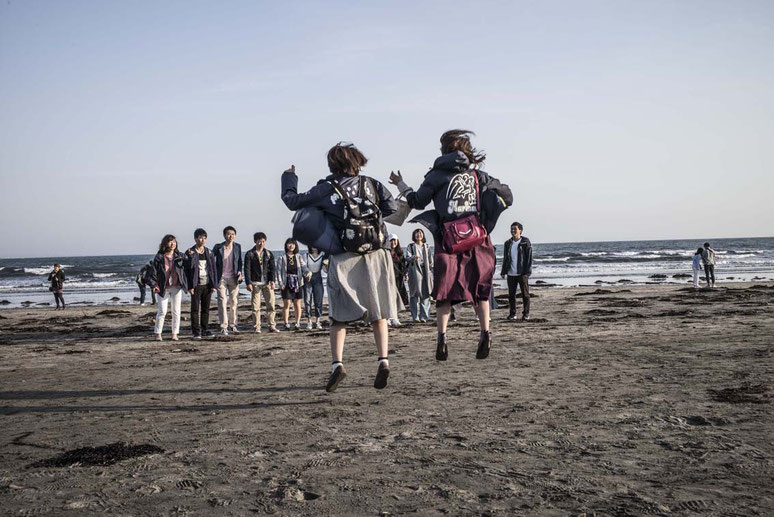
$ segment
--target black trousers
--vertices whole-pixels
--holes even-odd
[[[210,289],[207,285],[200,285],[194,288],[194,292],[191,298],[191,322],[193,334],[197,335],[207,330],[212,293]]]
[[[508,290],[509,314],[512,316],[516,314],[516,294],[517,288],[521,288],[521,294],[523,305],[523,315],[529,315],[530,301],[529,288],[528,283],[529,275],[521,275],[515,276],[507,275]]]
[[[704,265],[705,271],[705,275],[708,286],[713,285],[714,285],[715,281],[714,269],[714,265]]]
[[[55,298],[57,308],[59,308],[60,306],[60,300],[61,302],[61,306],[63,309],[65,306],[65,302],[63,296],[62,291],[53,291]]]

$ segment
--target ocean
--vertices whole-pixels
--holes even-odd
[[[635,284],[690,284],[691,279],[682,275],[691,275],[691,259],[696,250],[706,239],[674,240],[568,243],[533,243],[533,273],[530,281],[531,285],[557,288],[583,286]],[[135,277],[142,266],[153,258],[153,254],[141,255],[63,257],[0,259],[0,308],[31,306],[44,307],[53,304],[53,297],[49,291],[47,278],[55,263],[61,264],[67,277],[64,293],[65,299],[72,306],[107,303],[116,304],[132,304],[140,294],[135,282]],[[774,280],[774,237],[759,238],[709,239],[717,254],[716,277],[718,285],[728,281],[757,281]],[[499,286],[504,286],[498,275],[502,255],[502,243],[496,246],[498,262],[496,278]]]

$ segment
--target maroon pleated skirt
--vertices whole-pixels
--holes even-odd
[[[495,251],[488,236],[486,241],[477,247],[463,253],[455,254],[445,253],[440,246],[435,246],[434,287],[432,295],[438,303],[457,303],[465,301],[470,301],[476,303],[489,300],[493,285],[493,279],[495,267]]]

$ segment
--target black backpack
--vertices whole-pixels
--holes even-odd
[[[358,190],[357,196],[353,197],[348,196],[345,189],[335,180],[330,181],[334,189],[345,202],[346,208],[346,215],[343,228],[340,233],[342,246],[345,251],[363,254],[380,249],[385,237],[382,231],[382,219],[375,187],[372,180],[368,178],[359,177]],[[365,192],[365,181],[368,181],[376,199],[376,202],[370,201]]]

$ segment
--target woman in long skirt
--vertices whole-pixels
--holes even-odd
[[[431,254],[422,229],[416,229],[412,234],[412,242],[406,248],[406,254],[408,266],[408,279],[410,308],[413,322],[427,322],[430,318],[430,302],[433,289],[433,254]]]
[[[481,194],[484,190],[503,191],[509,188],[479,168],[486,155],[474,148],[469,140],[472,132],[464,130],[449,130],[440,137],[442,156],[436,159],[432,169],[427,173],[421,186],[415,191],[404,182],[400,172],[390,174],[390,182],[397,186],[411,208],[421,209],[433,202],[437,225],[434,229],[435,250],[434,263],[434,285],[432,295],[436,300],[437,339],[436,360],[445,361],[448,356],[446,333],[452,304],[468,300],[474,304],[480,327],[476,359],[482,359],[488,357],[492,342],[489,326],[489,300],[492,289],[495,260],[495,253],[490,239],[485,231],[480,235],[487,235],[479,244],[462,252],[454,252],[443,245],[445,233],[449,242],[448,223],[473,216],[483,231],[480,221],[482,211]]]
[[[343,251],[331,255],[327,279],[329,310],[331,323],[330,336],[332,367],[326,391],[333,392],[346,375],[343,362],[343,353],[347,323],[363,320],[371,322],[378,355],[378,368],[373,387],[380,389],[386,387],[390,371],[388,357],[388,331],[387,320],[397,318],[397,294],[386,229],[382,223],[380,228],[372,228],[356,251]],[[327,158],[330,175],[318,182],[316,186],[304,193],[297,193],[297,178],[294,166],[284,172],[282,178],[282,198],[288,208],[293,211],[308,207],[316,207],[341,232],[344,249],[350,248],[356,233],[351,226],[350,207],[356,205],[361,213],[370,209],[384,217],[396,212],[396,204],[391,194],[380,182],[359,173],[368,160],[354,145],[340,143],[330,148]]]

